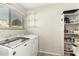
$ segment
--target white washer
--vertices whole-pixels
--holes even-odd
[[[0,45],[0,55],[3,56],[36,56],[38,51],[38,37],[35,35],[25,35],[20,37],[24,37],[29,38],[29,40],[23,43],[18,46],[14,47],[16,48],[11,48]]]
[[[29,52],[30,54],[29,55],[33,56],[37,56],[38,50],[38,36],[36,35],[25,35],[21,37],[23,37],[30,38],[31,40],[31,46],[33,47],[31,47]]]

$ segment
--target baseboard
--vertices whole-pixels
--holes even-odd
[[[54,53],[43,51],[39,51],[38,53],[48,54],[50,57],[50,55],[53,56],[63,56],[63,55],[58,53]]]

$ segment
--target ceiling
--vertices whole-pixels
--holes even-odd
[[[32,9],[37,7],[49,5],[51,3],[23,3],[20,5],[22,5],[27,9]]]

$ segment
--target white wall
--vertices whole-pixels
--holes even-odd
[[[4,40],[1,38],[11,35],[13,35],[25,33],[25,31],[23,30],[17,30],[5,29],[1,30],[3,29],[0,29],[0,40]],[[11,6],[10,4],[10,8],[11,7],[18,10],[24,15],[27,15],[25,14],[26,10],[22,7],[24,6],[20,6],[19,4],[15,4]]]
[[[31,32],[39,35],[39,47],[40,51],[44,51],[52,53],[59,54],[63,55],[64,51],[64,35],[63,31],[64,33],[63,24],[62,26],[63,22],[61,20],[61,16],[63,11],[66,10],[73,9],[77,8],[77,4],[66,4],[62,3],[64,4],[54,4],[47,6],[36,8],[27,12],[31,13],[30,14],[27,14],[30,16],[32,12],[32,15],[34,13],[35,14],[35,18],[37,23],[36,26],[38,27],[33,28],[29,28],[28,26],[28,32],[30,32],[31,34]],[[32,21],[32,18],[31,19]],[[31,30],[33,31],[30,31]]]
[[[0,30],[0,41],[4,39],[1,38],[3,38],[16,35],[19,34],[23,34],[24,32],[24,30],[10,30],[6,29],[8,30]]]

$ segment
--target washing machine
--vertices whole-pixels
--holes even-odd
[[[24,35],[24,36],[20,36],[19,39],[14,40],[14,39],[11,39],[9,41],[6,40],[7,42],[6,44],[5,41],[0,41],[0,56],[36,56],[38,52],[38,37],[34,35]],[[25,40],[23,40],[25,38]],[[13,40],[13,41],[12,40]]]

